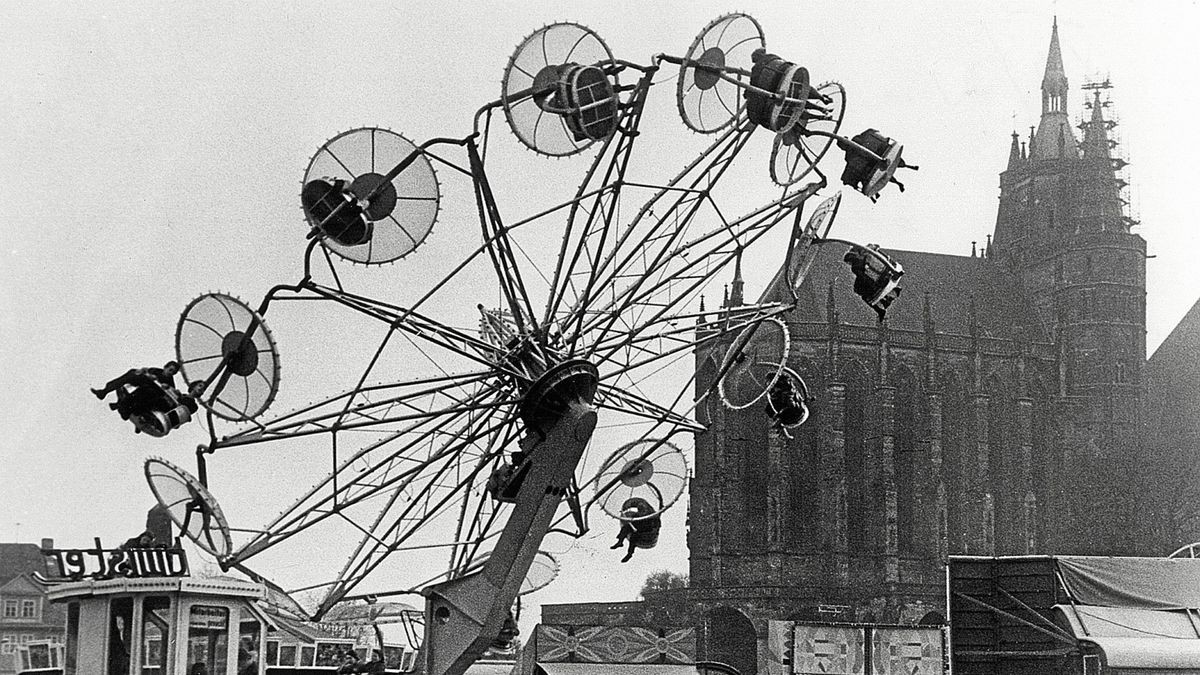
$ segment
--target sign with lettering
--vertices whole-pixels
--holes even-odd
[[[99,538],[95,538],[93,549],[43,549],[43,553],[53,558],[57,566],[60,579],[47,579],[37,574],[40,582],[78,581],[87,578],[98,580],[115,578],[180,577],[189,575],[189,568],[185,552],[177,541],[173,547],[130,547],[124,546],[113,549],[104,549]]]

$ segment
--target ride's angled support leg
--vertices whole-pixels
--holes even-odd
[[[479,572],[426,588],[425,635],[422,647],[425,659],[425,675],[460,675],[482,655],[498,634],[563,497],[570,487],[576,466],[595,428],[597,416],[593,405],[581,401],[569,403],[561,418],[548,430],[544,439],[531,449],[529,459],[531,467],[523,482],[516,504],[492,554]]]

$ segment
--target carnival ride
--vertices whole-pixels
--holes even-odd
[[[555,23],[523,39],[504,70],[500,97],[478,108],[470,135],[415,143],[390,130],[370,126],[340,133],[321,146],[304,171],[300,201],[310,231],[300,280],[271,288],[255,308],[225,293],[207,293],[187,305],[178,323],[175,351],[189,390],[202,407],[209,440],[198,449],[196,475],[162,459],[146,461],[150,487],[184,533],[226,569],[238,569],[268,584],[281,607],[310,620],[339,617],[347,603],[418,592],[425,596],[423,651],[428,674],[460,673],[501,634],[517,596],[535,586],[528,579],[548,531],[578,537],[588,532],[591,506],[621,521],[656,519],[682,495],[689,470],[675,436],[706,431],[693,413],[710,398],[740,410],[769,398],[765,411],[784,429],[804,423],[804,382],[786,366],[789,343],[786,319],[817,248],[832,226],[841,194],[829,198],[805,221],[803,203],[828,184],[818,164],[835,142],[848,156],[842,181],[874,200],[904,164],[901,145],[871,129],[851,139],[839,134],[847,95],[836,81],[813,86],[806,68],[766,52],[762,28],[747,14],[728,14],[706,25],[682,56],[658,54],[646,65],[616,58],[596,32],[575,23]],[[278,350],[264,318],[280,302],[300,299],[311,317],[333,306],[382,327],[382,336],[348,387],[291,411],[269,416],[280,382]],[[262,527],[230,526],[216,500],[209,464],[225,462],[224,477],[236,472],[241,452],[311,443],[320,440],[330,472]],[[347,262],[372,267],[424,253],[443,195],[436,169],[470,180],[482,238],[448,271],[402,302],[369,293],[340,271]],[[497,204],[486,161],[495,117],[501,115],[520,143],[539,155],[557,157],[596,152],[573,198],[510,221]],[[686,127],[715,139],[669,181],[635,176],[633,159],[656,74],[678,67],[675,99]],[[781,271],[758,302],[705,313],[699,298],[772,228],[791,226]],[[767,171],[780,196],[736,218],[722,208],[730,168],[759,128],[774,135]],[[271,553],[287,547],[302,551],[329,541],[349,543],[347,556],[332,566],[318,558],[304,563],[316,581],[288,592],[320,593],[314,609],[300,607],[272,580]],[[584,452],[611,439],[592,437],[601,416],[636,428],[633,442],[596,449],[609,454],[595,475],[582,475]],[[662,371],[727,343],[714,379],[698,383],[694,367],[663,396]],[[460,308],[483,271],[493,278],[501,306],[477,304],[479,331],[462,327]],[[427,361],[397,381],[382,371],[385,353],[402,347]],[[414,556],[432,551],[447,557],[446,570],[433,579],[413,580]],[[535,266],[532,254],[549,224],[562,239],[546,271]],[[876,250],[859,247],[879,263],[865,268],[875,282],[895,286],[897,266]],[[624,508],[633,499],[650,507]]]

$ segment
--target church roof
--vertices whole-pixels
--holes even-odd
[[[1147,372],[1152,376],[1156,374],[1174,374],[1174,379],[1196,383],[1196,387],[1200,389],[1200,361],[1195,358],[1196,353],[1200,353],[1200,300],[1198,300],[1179,322],[1150,358],[1147,363]]]
[[[1200,360],[1195,357],[1200,351],[1200,300],[1185,315],[1147,361],[1145,373],[1149,417],[1154,422],[1153,429],[1171,429],[1174,442],[1182,441],[1189,450],[1194,450],[1194,443],[1200,442],[1200,422],[1194,413],[1200,402]]]
[[[928,293],[929,313],[935,332],[970,335],[973,312],[981,336],[1047,342],[1051,340],[1032,302],[1022,292],[1019,280],[997,260],[937,253],[894,250],[884,251],[904,267],[901,296],[888,308],[887,323],[893,329],[921,331],[925,330],[925,297]],[[822,247],[799,293],[798,318],[809,323],[826,321],[830,283],[833,283],[833,302],[842,321],[862,325],[875,325],[875,312],[853,293],[853,275],[842,259],[846,249],[840,245],[829,244]]]

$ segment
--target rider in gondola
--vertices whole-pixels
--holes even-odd
[[[627,552],[620,562],[629,562],[636,548],[652,548],[656,545],[661,527],[661,517],[657,515],[649,502],[639,497],[633,497],[623,502],[621,510],[621,525],[616,542],[610,549],[617,549],[627,541]]]
[[[803,382],[798,376],[794,378],[785,370],[776,380],[768,392],[767,399],[766,412],[773,422],[774,427],[782,431],[786,437],[791,437],[788,429],[799,426],[807,420],[809,413],[806,403],[807,391]]]
[[[179,370],[179,364],[171,360],[161,368],[152,367],[133,369],[110,381],[101,388],[92,388],[91,392],[101,401],[114,391],[118,399],[108,407],[116,410],[122,419],[132,421],[136,433],[144,432],[154,436],[162,436],[191,419],[191,415],[198,410],[198,404],[193,396],[179,392],[175,385],[174,376]]]

